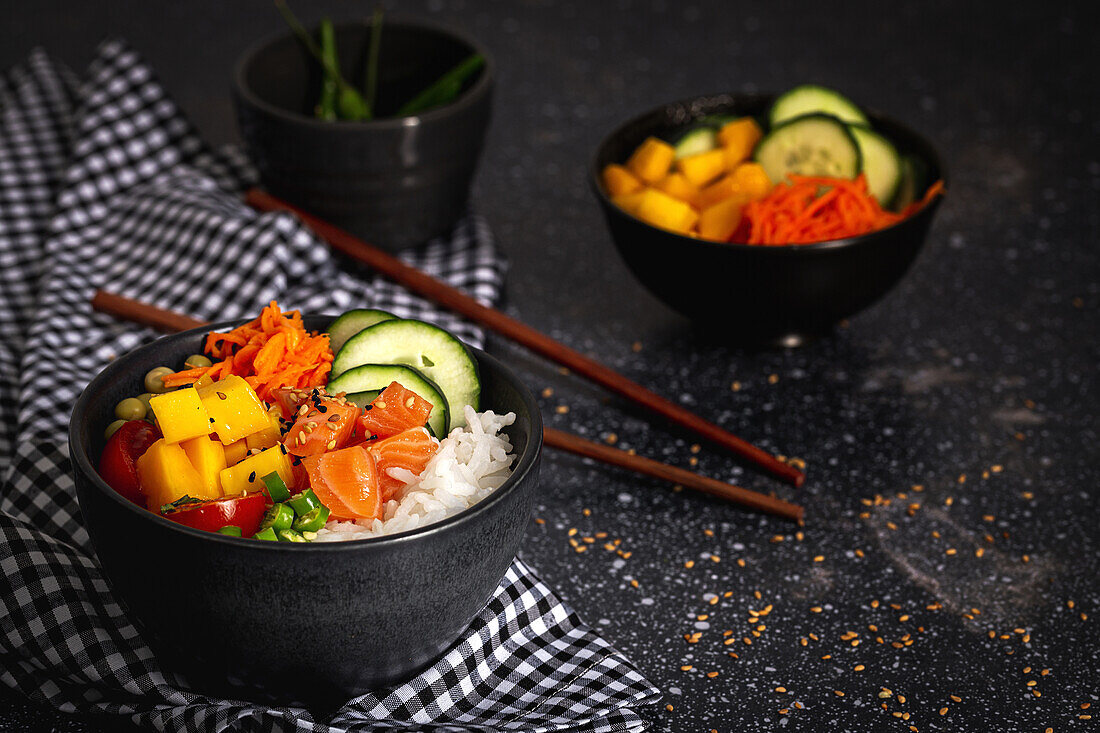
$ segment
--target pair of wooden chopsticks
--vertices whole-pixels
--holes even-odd
[[[245,202],[260,211],[289,211],[297,215],[336,250],[375,269],[401,285],[509,338],[593,381],[734,452],[753,464],[797,486],[802,484],[805,476],[792,466],[564,345],[412,267],[340,229],[262,191],[253,188],[246,196]],[[547,427],[543,438],[547,445],[683,485],[752,508],[801,522],[803,514],[802,507],[776,498],[708,478]],[[98,292],[93,299],[93,308],[123,318],[170,332],[207,325],[188,316],[163,310],[110,293]]]

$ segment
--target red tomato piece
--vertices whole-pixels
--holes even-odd
[[[379,477],[379,484],[383,501],[387,501],[395,497],[399,489],[405,486],[407,482],[389,475],[388,469],[395,468],[405,469],[416,475],[422,473],[432,455],[436,452],[439,444],[424,427],[416,427],[372,444],[369,449],[376,461]]]
[[[98,470],[102,479],[118,493],[131,501],[144,507],[146,503],[146,497],[141,487],[135,461],[162,435],[154,425],[142,420],[132,420],[124,423],[109,439],[100,458]]]
[[[370,439],[372,435],[381,438],[387,438],[414,427],[423,426],[427,421],[432,409],[431,403],[395,381],[379,394],[364,411],[359,421],[364,439]]]
[[[310,394],[309,399],[298,408],[297,419],[284,438],[284,444],[288,452],[299,457],[314,455],[342,448],[346,445],[353,432],[361,409],[341,398],[335,398],[315,392]]]
[[[215,532],[224,526],[235,526],[241,529],[242,537],[250,537],[257,532],[268,505],[267,497],[262,491],[240,496],[182,504],[178,507],[161,513],[167,519],[187,526],[206,531]]]
[[[321,501],[339,518],[369,519],[382,518],[382,506],[374,457],[363,446],[352,446],[303,459],[303,463],[309,475],[310,486]],[[338,517],[343,512],[347,512],[351,517]]]

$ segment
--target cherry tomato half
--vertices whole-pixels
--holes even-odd
[[[135,461],[155,442],[161,437],[160,431],[153,425],[142,420],[132,420],[124,423],[108,440],[100,459],[99,473],[105,482],[120,494],[131,501],[143,507],[146,503],[146,497],[141,487]]]
[[[241,529],[242,537],[250,537],[257,532],[268,504],[266,496],[263,491],[239,496],[220,499],[199,501],[183,504],[166,512],[161,512],[162,516],[172,521],[194,528],[215,533],[224,526],[235,526]]]

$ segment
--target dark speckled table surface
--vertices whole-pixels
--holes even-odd
[[[621,447],[805,503],[808,519],[803,529],[563,455],[547,453],[542,491],[522,554],[551,585],[666,692],[663,706],[647,711],[655,730],[1027,731],[1096,729],[1087,716],[1100,710],[1100,538],[1095,518],[1100,472],[1098,437],[1100,162],[1094,35],[1083,4],[976,5],[952,2],[807,4],[608,0],[596,2],[417,0],[399,3],[402,11],[460,25],[487,43],[501,67],[495,117],[473,196],[512,262],[506,291],[509,312],[763,446],[806,461],[808,480],[801,491],[778,485],[588,385],[505,343],[492,343],[540,390],[548,424],[599,439],[615,434]],[[859,102],[906,121],[933,141],[950,171],[949,193],[918,262],[894,291],[831,335],[796,349],[754,351],[714,342],[645,293],[618,260],[585,179],[586,162],[597,141],[618,122],[660,102],[715,90],[777,90],[810,80],[839,88]],[[38,44],[80,69],[98,38],[121,34],[144,53],[202,130],[216,143],[235,140],[227,72],[241,46],[281,25],[267,1],[234,3],[27,3],[7,7],[0,29],[0,66],[8,67]],[[114,721],[61,714],[0,691],[0,729],[111,730]],[[323,2],[336,18],[365,13],[362,2]],[[570,529],[599,540],[582,555],[567,542]],[[620,554],[602,549],[602,534],[621,541]]]

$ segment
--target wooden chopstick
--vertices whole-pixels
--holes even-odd
[[[472,297],[406,264],[397,258],[355,237],[347,232],[255,187],[246,193],[245,202],[259,211],[285,211],[294,213],[334,249],[373,268],[401,285],[505,336],[591,380],[612,392],[627,398],[735,453],[754,465],[798,487],[804,482],[804,473],[761,449],[584,355],[497,310],[482,304]]]
[[[584,439],[569,433],[550,428],[544,428],[544,444],[553,447],[698,490],[743,506],[789,519],[801,523],[803,518],[803,507],[780,499],[695,474],[691,472]],[[207,322],[108,292],[100,290],[96,292],[91,300],[91,305],[94,310],[125,320],[149,326],[165,332],[175,332],[206,326]]]
[[[803,507],[787,501],[710,478],[642,456],[632,455],[622,450],[584,439],[572,434],[549,427],[544,427],[544,444],[562,450],[691,488],[752,509],[786,518],[801,524],[803,520]]]

